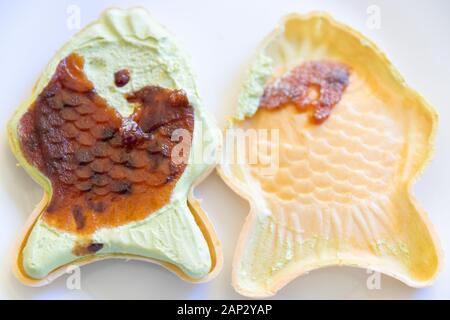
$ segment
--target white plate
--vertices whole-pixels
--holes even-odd
[[[374,40],[399,69],[410,85],[424,95],[439,111],[440,119],[435,158],[416,185],[415,192],[421,203],[428,211],[440,237],[444,250],[450,247],[450,23],[448,17],[450,2],[446,0],[394,1],[369,0],[315,1],[297,0],[213,1],[201,0],[143,1],[65,1],[43,0],[39,1],[0,1],[0,37],[1,41],[0,70],[0,126],[3,130],[0,141],[0,298],[66,299],[79,298],[109,298],[226,299],[239,298],[230,285],[231,260],[239,232],[249,206],[223,184],[214,173],[195,192],[204,199],[203,203],[216,227],[223,245],[225,264],[222,273],[210,283],[198,285],[187,284],[160,267],[141,262],[109,261],[98,262],[81,268],[81,290],[68,290],[65,276],[44,288],[28,288],[19,283],[11,274],[12,247],[22,229],[24,222],[41,196],[41,189],[19,168],[7,144],[5,129],[7,121],[21,101],[26,98],[39,74],[54,53],[76,31],[67,27],[67,20],[74,4],[80,9],[82,26],[97,18],[102,10],[110,6],[128,7],[138,4],[148,9],[158,21],[167,26],[176,36],[190,55],[205,105],[217,118],[222,126],[233,110],[246,65],[260,40],[273,29],[281,16],[291,12],[308,12],[312,10],[325,10],[339,20],[352,26]],[[369,290],[365,284],[369,275],[365,270],[346,268],[332,268],[315,271],[296,280],[280,291],[276,298],[292,299],[307,298],[379,299],[384,298],[450,298],[450,268],[445,267],[433,287],[418,290],[409,288],[398,281],[382,275],[381,290]],[[378,6],[381,16],[379,29],[370,28],[368,9],[371,5]]]

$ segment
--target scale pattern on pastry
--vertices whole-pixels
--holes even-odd
[[[102,227],[114,227],[144,218],[167,203],[174,186],[186,166],[186,160],[175,163],[171,157],[174,146],[180,141],[172,141],[172,135],[175,130],[184,130],[192,137],[194,122],[193,109],[183,91],[166,89],[155,86],[147,86],[127,96],[128,101],[137,105],[135,112],[125,119],[112,108],[97,94],[92,84],[83,73],[83,58],[75,54],[71,54],[60,63],[52,79],[33,105],[22,118],[19,127],[19,136],[24,153],[28,160],[43,172],[52,183],[53,193],[52,199],[42,216],[48,224],[62,230],[80,234],[90,234]],[[190,146],[185,143],[183,151],[184,155],[188,155]]]
[[[383,272],[415,287],[430,285],[440,269],[440,247],[429,220],[410,193],[411,183],[423,168],[430,156],[436,121],[436,114],[417,93],[407,87],[386,59],[368,40],[360,41],[360,35],[322,14],[306,16],[292,15],[283,20],[282,26],[266,40],[248,77],[253,86],[262,76],[253,74],[261,69],[261,55],[272,69],[259,96],[259,106],[254,112],[233,120],[229,129],[246,132],[253,140],[240,150],[227,150],[240,145],[231,143],[225,148],[229,154],[244,152],[244,162],[233,162],[231,157],[224,158],[219,169],[221,176],[237,192],[249,200],[251,210],[240,234],[233,265],[233,285],[240,294],[253,297],[264,297],[272,295],[296,277],[318,268],[336,265],[355,266]],[[336,75],[341,91],[320,121],[311,117],[323,103],[320,95],[327,95],[322,86],[330,73]],[[309,82],[311,69],[319,68],[320,64],[325,64],[321,78]],[[243,87],[255,96],[257,91],[247,84]],[[289,78],[297,79],[289,87]],[[252,99],[243,99],[246,104]]]

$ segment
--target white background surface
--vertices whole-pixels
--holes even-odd
[[[130,298],[137,299],[155,298],[178,299],[240,299],[231,286],[231,261],[236,241],[249,206],[223,184],[217,175],[213,174],[197,188],[196,194],[204,200],[203,205],[215,225],[223,246],[225,263],[221,274],[210,283],[195,285],[185,283],[161,267],[141,262],[110,260],[95,263],[81,268],[82,290],[72,291],[66,288],[66,278],[62,277],[47,287],[39,288],[28,288],[19,283],[11,274],[12,248],[27,218],[42,195],[40,188],[19,168],[8,146],[5,131],[7,121],[21,101],[26,98],[41,71],[58,48],[64,44],[75,31],[67,27],[67,6],[74,4],[80,6],[82,26],[97,18],[102,9],[112,6],[128,7],[136,5],[144,6],[179,39],[191,58],[205,106],[216,116],[218,123],[222,126],[233,111],[246,66],[259,41],[274,28],[280,17],[291,12],[308,12],[312,10],[325,10],[339,20],[352,26],[374,40],[393,62],[411,86],[423,94],[440,112],[440,121],[435,158],[415,187],[416,196],[429,213],[439,234],[444,250],[450,250],[450,18],[450,0],[390,0],[354,0],[304,0],[248,1],[238,0],[216,1],[184,0],[172,1],[53,1],[0,1],[0,125],[2,129],[0,137],[0,298],[48,299]],[[380,290],[367,290],[366,285],[367,274],[365,270],[346,268],[329,268],[316,271],[297,279],[281,290],[275,298],[292,299],[338,298],[345,299],[392,299],[450,298],[450,269],[446,264],[433,287],[422,289],[412,289],[393,279],[383,275]],[[367,27],[367,7],[377,4],[381,10],[381,28],[373,31]]]

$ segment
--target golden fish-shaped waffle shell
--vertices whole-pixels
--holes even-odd
[[[258,135],[251,147],[243,151],[245,163],[234,162],[225,156],[219,169],[221,176],[232,188],[251,203],[251,211],[241,232],[233,264],[233,285],[240,294],[255,297],[271,296],[294,278],[314,269],[335,265],[355,266],[383,272],[396,278],[413,287],[428,286],[435,278],[441,266],[441,252],[436,235],[427,216],[410,194],[411,184],[429,160],[432,151],[437,121],[437,115],[418,93],[409,88],[401,77],[382,53],[360,34],[320,13],[314,13],[306,16],[291,15],[283,19],[279,27],[263,44],[251,69],[238,110],[228,129],[252,129],[274,132],[279,136]],[[305,61],[331,60],[346,64],[351,68],[349,83],[339,103],[332,109],[330,117],[322,125],[312,124],[307,113],[301,113],[291,104],[272,111],[245,104],[256,103],[262,91],[248,89],[252,82],[262,81],[265,85]],[[253,74],[262,59],[270,68],[270,74]],[[230,154],[237,145],[227,144],[225,151]],[[257,163],[249,161],[252,152],[256,152]],[[268,171],[267,161],[276,165]]]

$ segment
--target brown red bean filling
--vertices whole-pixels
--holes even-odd
[[[102,249],[104,245],[100,243],[90,242],[92,241],[88,241],[85,243],[81,243],[81,242],[76,244],[72,251],[73,254],[78,256],[82,256],[86,255],[93,254]]]
[[[309,61],[293,69],[284,76],[278,79],[266,87],[260,101],[260,108],[275,109],[290,104],[294,104],[300,112],[306,111],[312,108],[312,122],[316,124],[321,124],[329,117],[332,109],[341,99],[343,93],[348,86],[350,73],[349,68],[345,65],[340,63],[328,61]]]
[[[83,72],[84,59],[73,53],[60,62],[52,79],[34,103],[22,117],[19,126],[19,138],[25,157],[49,179],[52,185],[53,193],[51,201],[43,214],[45,221],[56,228],[75,233],[88,235],[102,227],[113,227],[144,218],[167,203],[176,182],[186,167],[186,163],[175,164],[172,158],[172,148],[179,142],[170,140],[174,129],[186,129],[192,136],[194,125],[194,111],[183,91],[148,86],[128,95],[126,99],[137,106],[131,117],[123,118],[97,94],[93,85]],[[94,244],[85,252],[95,252],[101,248],[101,244]]]
[[[128,70],[127,69],[123,69],[118,71],[114,74],[115,85],[118,87],[122,87],[129,83],[130,78],[130,74]]]

